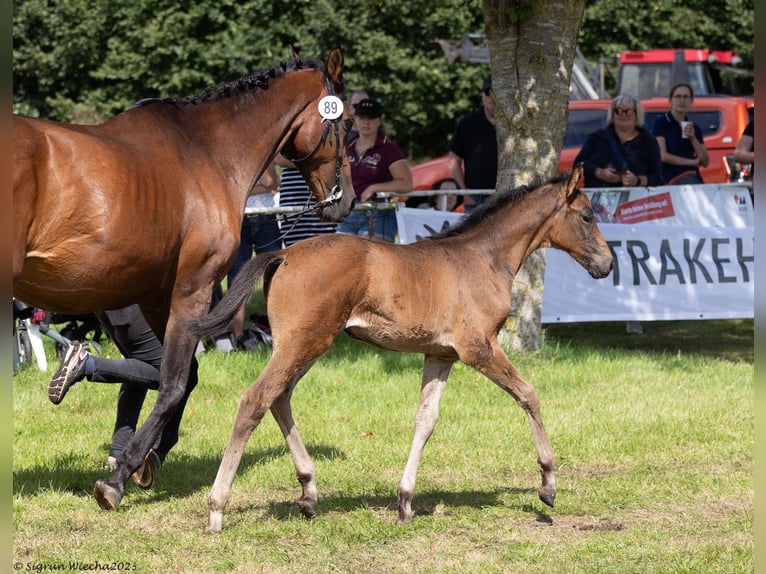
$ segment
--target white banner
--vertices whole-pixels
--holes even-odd
[[[565,252],[551,249],[547,250],[542,316],[542,323],[629,320],[662,320],[734,318],[752,318],[754,306],[754,245],[752,228],[710,228],[667,226],[663,227],[602,224],[601,229],[615,257],[615,267],[607,279],[595,280]]]
[[[548,249],[544,282],[542,323],[565,322],[734,318],[752,318],[754,314],[754,257],[753,210],[748,188],[734,184],[682,186],[607,191],[587,190],[600,221],[600,227],[615,256],[615,269],[606,279],[595,280],[564,252]],[[456,222],[463,215],[429,209],[399,208],[397,212],[399,243],[408,243],[431,235]]]

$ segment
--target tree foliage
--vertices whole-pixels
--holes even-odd
[[[490,66],[449,63],[434,39],[459,39],[467,33],[484,31],[482,6],[480,0],[359,0],[353,4],[323,0],[224,0],[192,2],[165,0],[14,0],[13,41],[13,111],[65,121],[88,123],[104,121],[143,97],[184,97],[287,59],[290,44],[304,57],[325,57],[334,46],[342,46],[347,61],[346,83],[350,88],[365,87],[384,104],[389,132],[414,160],[441,155],[459,117],[479,104],[479,87]],[[597,0],[586,9],[578,46],[594,62],[603,55],[611,65],[621,50],[667,46],[736,49],[752,69],[753,49],[753,1],[656,0],[652,2]]]

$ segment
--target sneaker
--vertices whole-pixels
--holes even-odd
[[[66,350],[59,367],[49,384],[48,395],[50,400],[53,404],[57,405],[61,402],[71,386],[85,377],[85,365],[89,354],[80,342],[73,342]]]
[[[145,457],[144,462],[133,474],[132,477],[136,485],[143,489],[150,489],[154,486],[161,469],[162,463],[156,452],[151,448]]]
[[[235,347],[232,341],[232,335],[228,335],[223,337],[222,337],[215,340],[215,346],[217,351],[224,353],[228,353],[234,351]]]

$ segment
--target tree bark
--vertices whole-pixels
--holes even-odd
[[[555,1],[551,0],[483,0],[485,31],[488,43],[497,121],[498,153],[497,189],[506,189],[529,183],[538,175],[545,179],[555,175],[565,134],[571,72],[586,0]],[[500,340],[515,350],[534,350],[540,347],[543,281],[546,257],[542,250],[530,257],[515,279],[511,303],[511,311]]]

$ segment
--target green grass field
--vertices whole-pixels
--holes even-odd
[[[118,513],[100,512],[91,493],[95,480],[109,475],[104,469],[113,423],[117,386],[79,382],[59,407],[49,403],[45,389],[56,364],[46,374],[29,367],[14,378],[13,557],[23,571],[108,563],[133,572],[392,573],[740,573],[753,571],[753,321],[644,322],[645,335],[627,335],[624,323],[547,326],[541,351],[511,357],[517,367],[536,387],[558,464],[556,508],[547,508],[536,498],[540,479],[527,418],[512,399],[479,374],[460,364],[453,370],[442,404],[440,420],[421,461],[413,507],[418,513],[411,525],[396,526],[396,487],[407,458],[417,406],[422,356],[383,352],[342,337],[299,384],[292,400],[296,422],[318,468],[320,515],[308,522],[294,504],[301,492],[281,434],[269,414],[253,434],[236,478],[221,535],[206,535],[207,499],[242,394],[268,360],[268,352],[209,353],[200,357],[200,384],[189,401],[180,442],[167,459],[156,488],[146,493],[130,483]]]

